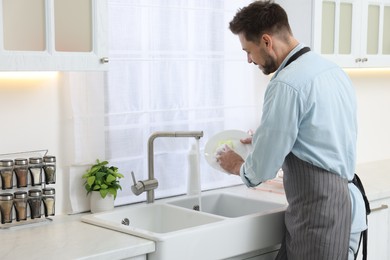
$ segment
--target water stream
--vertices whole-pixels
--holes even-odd
[[[197,182],[197,188],[198,194],[197,194],[199,209],[199,211],[202,211],[202,205],[201,190],[200,165],[200,152],[199,139],[196,139],[196,155],[197,161],[196,159],[197,165],[196,163],[197,169],[194,173],[197,174],[197,178],[196,176]]]

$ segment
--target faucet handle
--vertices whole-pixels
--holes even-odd
[[[136,181],[135,176],[133,171],[131,171],[132,178],[134,185],[136,185]]]
[[[145,191],[145,187],[142,181],[138,181],[138,183],[135,178],[134,172],[132,171],[131,173],[134,185],[131,186],[131,189],[134,194],[138,196],[139,195]]]

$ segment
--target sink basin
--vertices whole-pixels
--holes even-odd
[[[284,213],[285,205],[267,202],[227,193],[215,191],[202,196],[202,211],[196,211],[191,208],[197,204],[197,197],[186,197],[179,199],[169,199],[151,204],[141,204],[119,207],[111,211],[82,216],[82,221],[92,224],[154,241],[156,248],[155,252],[147,254],[148,260],[158,260],[181,259],[191,260],[206,259],[229,259],[244,254],[273,247],[281,242],[284,228]],[[121,224],[127,219],[128,225]]]
[[[174,232],[207,224],[222,220],[220,217],[203,214],[198,214],[198,212],[190,211],[164,204],[144,204],[142,205],[134,206],[107,212],[93,214],[82,217],[82,221],[115,230],[149,239],[156,241],[162,241],[165,239],[166,235]],[[126,221],[128,225],[125,224]]]
[[[168,202],[168,204],[174,205],[185,208],[190,209],[199,208],[200,205],[200,211],[205,212],[216,215],[230,218],[234,218],[253,214],[258,213],[266,213],[278,209],[285,208],[285,205],[271,202],[254,199],[249,198],[228,193],[218,193],[212,194],[202,195],[200,198],[196,196],[194,197],[188,197]],[[198,203],[200,199],[201,203]]]

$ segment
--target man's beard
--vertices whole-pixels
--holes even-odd
[[[265,65],[263,66],[259,65],[259,67],[264,74],[267,75],[268,75],[276,71],[278,67],[277,66],[276,61],[268,54],[262,51],[263,58],[264,56],[265,58]]]

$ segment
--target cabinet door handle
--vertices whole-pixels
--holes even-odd
[[[362,62],[363,62],[363,63],[368,61],[368,58],[364,58],[360,61]]]
[[[362,61],[362,59],[360,58],[356,58],[355,61],[355,63],[358,63]]]
[[[371,212],[380,211],[381,210],[388,209],[388,205],[382,204],[382,205],[376,208],[371,209]]]
[[[108,57],[104,57],[100,59],[100,62],[104,64],[109,62],[109,58]]]

